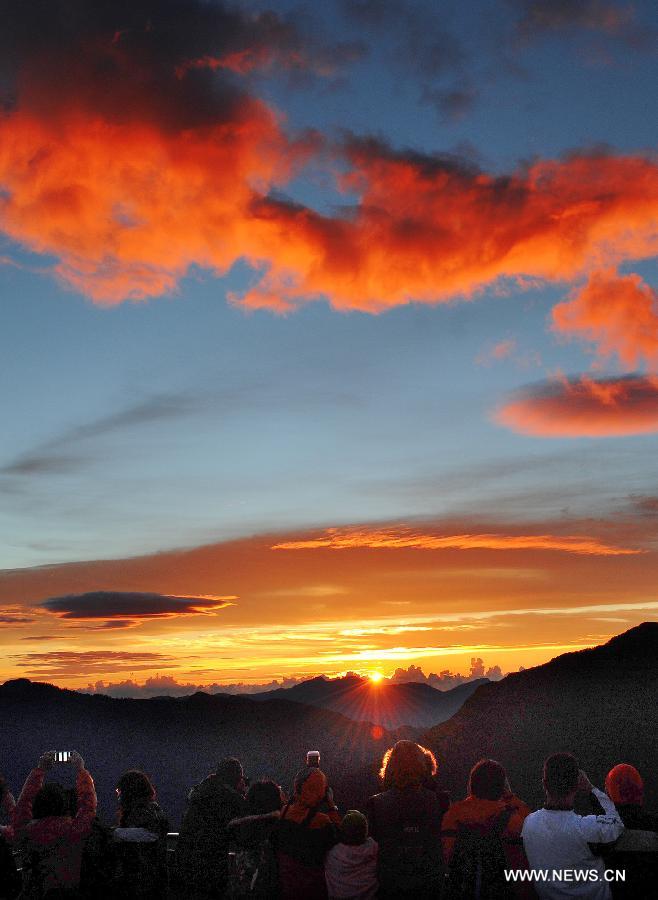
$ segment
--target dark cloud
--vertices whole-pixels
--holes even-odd
[[[199,614],[223,608],[231,604],[235,597],[197,596],[175,596],[144,592],[91,591],[92,592],[54,597],[40,603],[40,607],[65,619],[120,619],[124,620]],[[114,623],[106,627],[117,627]]]
[[[169,129],[185,129],[241,118],[244,105],[250,100],[232,76],[265,67],[319,70],[358,57],[358,46],[340,44],[336,47],[321,44],[313,35],[300,33],[298,19],[270,11],[253,12],[223,3],[198,0],[58,0],[37,0],[28,4],[18,0],[8,0],[3,5],[3,26],[0,44],[2,82],[9,85],[10,101],[52,114],[75,97],[77,107],[94,110],[111,122],[150,121]]]
[[[77,470],[88,458],[73,450],[82,442],[109,435],[117,431],[138,427],[146,424],[173,419],[194,412],[201,402],[199,397],[182,394],[161,394],[142,400],[122,410],[65,430],[56,437],[21,455],[0,468],[0,475],[11,476],[24,476],[64,474]]]
[[[25,616],[9,614],[0,614],[0,624],[27,624],[31,623],[35,620]]]
[[[433,106],[444,120],[450,122],[457,122],[464,118],[476,105],[479,95],[478,90],[473,86],[458,86],[452,89],[436,89],[428,88],[424,90],[422,98],[428,105]]]
[[[463,86],[464,79],[473,76],[473,66],[464,45],[449,24],[449,10],[446,4],[410,2],[406,0],[341,0],[341,8],[348,21],[378,35],[387,67],[393,66],[418,78],[419,95],[423,101],[436,108],[444,121],[456,121],[473,107],[477,98],[477,91]]]
[[[511,0],[512,5],[517,8],[520,16],[517,25],[517,32],[524,37],[533,37],[549,32],[563,32],[575,29],[586,29],[614,35],[624,32],[635,19],[635,12],[632,4],[613,0]]]
[[[591,41],[595,41],[602,47],[612,48],[616,43],[623,51],[655,52],[658,31],[649,21],[640,21],[639,10],[634,3],[621,0],[508,0],[518,16],[515,27],[514,38],[521,45],[550,35],[564,38],[574,35],[588,36]],[[599,59],[605,61],[609,58],[608,53],[598,54]]]

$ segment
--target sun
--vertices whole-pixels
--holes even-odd
[[[381,682],[384,676],[381,672],[376,671],[368,674],[369,679],[375,684],[377,684]]]

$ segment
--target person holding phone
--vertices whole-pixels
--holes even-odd
[[[39,900],[50,891],[73,891],[79,886],[83,844],[90,831],[96,811],[97,799],[93,780],[80,754],[75,751],[68,751],[68,762],[61,764],[72,765],[76,772],[77,811],[74,817],[69,814],[66,794],[61,784],[53,782],[44,784],[46,775],[57,763],[58,751],[48,751],[41,756],[36,767],[29,774],[19,797],[7,835],[14,845],[24,851],[25,860],[23,897],[27,900]]]

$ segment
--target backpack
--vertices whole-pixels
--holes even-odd
[[[447,877],[446,900],[502,900],[513,895],[512,886],[506,881],[504,873],[508,866],[503,841],[503,835],[514,810],[508,807],[502,811],[492,825],[460,825]]]
[[[310,808],[307,815],[301,823],[296,823],[286,818],[286,814],[290,803],[283,808],[275,837],[276,847],[278,851],[298,861],[301,865],[311,868],[318,868],[323,866],[325,854],[337,841],[336,827],[332,824],[318,829],[311,829],[311,823],[318,811],[318,806]]]

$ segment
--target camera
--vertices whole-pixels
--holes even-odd
[[[320,751],[316,750],[311,750],[307,752],[306,759],[306,766],[312,767],[319,768],[320,764]]]
[[[56,761],[59,763],[67,763],[70,761],[71,751],[56,751]]]

